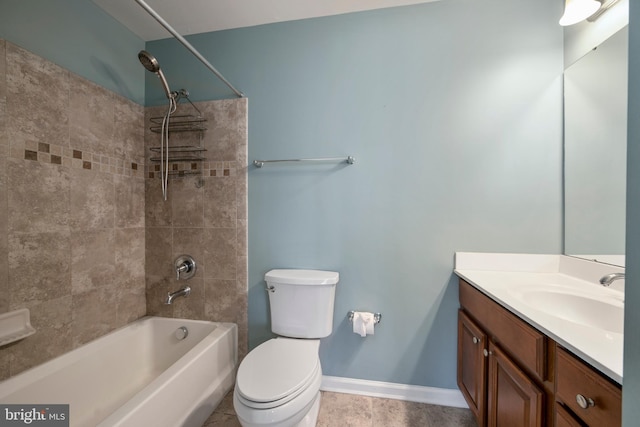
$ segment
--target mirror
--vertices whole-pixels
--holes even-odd
[[[564,254],[624,266],[626,190],[627,93],[628,27],[625,27],[565,70],[564,77],[564,111],[565,119],[564,152]]]

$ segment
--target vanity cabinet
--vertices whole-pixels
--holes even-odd
[[[545,404],[553,383],[546,381],[547,374],[553,370],[548,368],[547,346],[547,338],[465,282],[460,281],[460,296],[461,308],[459,312],[458,335],[458,384],[474,415],[479,426],[509,426],[536,427],[548,425]]]
[[[458,316],[458,344],[457,377],[458,385],[477,421],[479,427],[491,426],[530,427],[554,426],[559,427],[615,427],[621,425],[621,388],[546,336],[463,280],[460,280],[460,308]]]

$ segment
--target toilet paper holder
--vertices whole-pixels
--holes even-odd
[[[374,313],[374,324],[378,324],[381,322],[382,314],[380,313]],[[354,310],[350,310],[347,315],[348,320],[351,322],[353,322],[354,315],[356,311]]]

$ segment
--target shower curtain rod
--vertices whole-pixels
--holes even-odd
[[[174,29],[158,14],[148,5],[142,0],[134,0],[144,9],[159,23],[168,31],[211,71],[240,98],[246,97],[243,93],[239,91],[217,71],[215,67],[205,58],[183,37]]]

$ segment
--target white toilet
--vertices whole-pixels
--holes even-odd
[[[251,351],[241,363],[238,369],[233,400],[235,410],[242,427],[268,426],[273,427],[315,427],[320,404],[320,389],[322,374],[318,352],[320,339],[332,334],[335,288],[339,280],[338,272],[311,270],[280,269],[268,271],[265,276],[270,305],[272,332],[280,336],[263,343]]]

